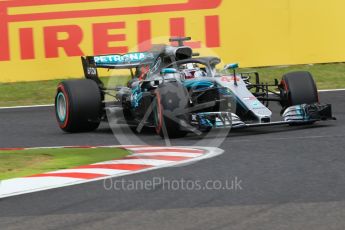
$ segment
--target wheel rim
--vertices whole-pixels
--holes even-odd
[[[57,96],[57,105],[56,103],[57,114],[60,121],[63,122],[66,120],[67,109],[67,105],[65,96],[61,91]]]

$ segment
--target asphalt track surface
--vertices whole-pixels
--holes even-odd
[[[232,132],[219,148],[226,150],[224,154],[217,157],[181,167],[169,168],[123,177],[127,181],[151,180],[156,177],[168,180],[199,180],[203,183],[209,180],[231,181],[236,177],[242,181],[239,188],[231,190],[191,190],[185,189],[171,190],[167,189],[168,183],[163,183],[150,190],[106,190],[102,181],[12,197],[0,200],[0,229],[158,229],[306,229],[345,229],[345,122],[345,91],[321,93],[321,102],[332,103],[337,121],[329,121],[306,127],[279,127],[259,128]],[[98,132],[84,134],[64,134],[56,126],[52,108],[30,108],[22,109],[0,110],[1,135],[0,140],[0,147],[22,147],[72,145],[109,145],[118,144],[111,131],[105,124]],[[159,138],[146,132],[142,137],[150,144],[163,144]],[[193,141],[193,137],[188,137],[173,144],[187,145]],[[278,106],[273,106],[274,112],[278,112]]]

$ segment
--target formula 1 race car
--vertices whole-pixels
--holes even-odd
[[[86,80],[68,80],[61,82],[58,86],[55,101],[55,107],[57,120],[61,129],[67,132],[83,132],[97,129],[101,121],[106,121],[112,108],[120,109],[126,124],[130,124],[139,134],[144,127],[153,127],[160,136],[173,138],[182,137],[191,132],[201,134],[212,129],[227,128],[240,128],[279,125],[293,125],[310,124],[322,120],[333,119],[331,105],[319,103],[317,88],[312,76],[309,72],[293,72],[285,74],[280,82],[276,81],[272,85],[260,83],[260,77],[257,72],[247,73],[237,73],[238,64],[228,64],[220,71],[215,67],[222,62],[218,57],[199,57],[190,47],[184,46],[184,42],[191,38],[172,38],[169,42],[177,42],[178,46],[164,45],[157,45],[147,52],[81,57]],[[98,68],[117,69],[130,69],[131,77],[126,86],[116,87],[106,87],[98,75]],[[279,102],[282,107],[282,121],[272,121],[272,113],[268,106],[269,101]],[[106,100],[106,95],[112,95],[112,100]],[[273,91],[271,87],[279,88],[279,92]]]

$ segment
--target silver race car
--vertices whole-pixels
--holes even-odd
[[[261,84],[258,72],[244,73],[237,73],[238,64],[229,64],[220,69],[216,67],[222,62],[218,57],[201,57],[190,48],[183,43],[191,38],[172,38],[169,42],[177,42],[178,46],[158,45],[147,52],[81,57],[86,80],[69,80],[61,82],[58,87],[55,102],[56,115],[58,123],[61,129],[67,132],[76,132],[91,131],[97,129],[101,121],[106,121],[111,116],[119,116],[123,122],[130,125],[139,134],[144,127],[153,127],[160,136],[173,138],[182,137],[189,133],[201,134],[213,129],[230,128],[241,128],[278,125],[307,125],[322,120],[333,119],[331,105],[327,104],[320,104],[316,85],[311,74],[307,72],[293,72],[285,74],[279,83],[277,79],[273,84]],[[130,69],[131,79],[126,86],[116,87],[107,87],[100,79],[98,75],[98,68],[117,69]],[[272,113],[268,106],[271,101],[279,102],[282,107],[280,121],[272,121]],[[270,89],[273,87],[278,88],[279,92]],[[108,100],[106,95],[111,95],[112,99]]]

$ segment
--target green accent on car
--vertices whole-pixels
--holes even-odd
[[[61,122],[64,122],[66,118],[67,112],[67,105],[65,95],[61,92],[59,92],[57,96],[56,110],[57,112],[58,117]]]
[[[174,68],[165,68],[161,70],[161,74],[177,73],[177,70]]]

